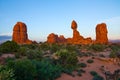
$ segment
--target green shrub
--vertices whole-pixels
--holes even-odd
[[[44,51],[49,50],[50,50],[50,45],[46,43],[42,43],[39,47],[39,49]]]
[[[88,59],[87,62],[88,63],[92,63],[95,62],[91,59]]]
[[[100,44],[91,44],[93,45],[89,46],[89,49],[95,51],[103,51],[106,47],[106,45]]]
[[[23,60],[18,60],[13,63],[11,63],[12,67],[13,68],[16,79],[17,80],[34,80],[34,76],[36,76],[36,68],[34,64],[33,66],[33,64],[30,60],[26,59],[21,59]],[[13,64],[14,64],[14,65],[13,66]]]
[[[97,72],[93,71],[90,71],[90,74],[93,76],[97,76],[98,75]]]
[[[103,80],[105,79],[101,76],[98,75],[94,76],[92,80]]]
[[[4,53],[0,52],[0,56]]]
[[[46,59],[44,61],[43,59],[40,63],[40,61],[35,61],[34,59],[33,64],[37,65],[36,66],[37,74],[36,78],[38,79],[36,80],[55,80],[55,78],[60,77],[61,73],[62,73],[62,69],[60,65],[55,65],[50,62]]]
[[[15,54],[15,58],[20,58],[21,56],[17,51]]]
[[[18,49],[17,53],[21,55],[21,56],[25,56],[28,49],[26,47],[22,47],[22,46]]]
[[[15,80],[13,70],[5,66],[1,66],[0,64],[0,80]]]
[[[42,57],[42,52],[38,50],[28,50],[26,53],[27,58],[30,59],[41,59]]]
[[[82,69],[78,69],[80,70],[77,70],[77,74],[78,76],[82,76],[82,73],[85,73],[86,71]]]
[[[113,44],[111,45],[108,46],[113,50],[111,51],[115,51],[115,52],[120,50],[120,45],[116,44]]]
[[[5,63],[7,63],[11,61],[14,61],[15,59],[15,57],[9,57],[5,58]]]
[[[0,45],[0,52],[6,53],[11,52],[16,52],[19,48],[19,46],[16,42],[12,41],[7,41],[3,43]]]
[[[118,56],[117,55],[115,51],[112,51],[109,56],[110,58],[114,58]]]
[[[77,56],[75,52],[70,52],[66,49],[62,49],[58,51],[54,54],[57,56],[58,56],[60,64],[65,68],[71,68],[75,66],[76,66],[76,65],[78,61]]]
[[[38,45],[34,44],[26,44],[21,46],[25,48],[32,49],[33,50],[38,48]]]
[[[56,44],[52,44],[50,47],[51,52],[54,53],[59,50],[61,49],[60,45]]]
[[[79,63],[78,66],[82,68],[84,68],[88,66],[84,63]]]

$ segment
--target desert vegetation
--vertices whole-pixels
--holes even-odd
[[[106,59],[108,58],[113,59],[120,59],[119,52],[120,54],[120,45],[118,44],[112,44],[104,45],[100,44],[86,45],[79,45],[61,44],[52,44],[44,43],[28,44],[18,45],[16,42],[12,41],[8,41],[0,45],[0,80],[55,80],[60,78],[63,73],[64,73],[73,77],[77,76],[81,77],[88,73],[92,76],[91,80],[106,80],[105,75],[100,75],[99,72],[98,72],[94,70],[87,71],[86,69],[93,65],[96,61],[98,59],[103,61],[103,62],[108,60],[103,60],[103,58]],[[118,61],[117,66],[119,66],[120,65]],[[12,56],[7,56],[8,55],[14,55]],[[7,57],[2,57],[6,55]],[[109,52],[108,54],[105,52]],[[98,67],[101,67],[99,66],[95,65]]]

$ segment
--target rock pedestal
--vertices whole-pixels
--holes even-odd
[[[100,23],[102,24],[98,24],[96,27],[96,39],[95,43],[103,44],[107,44],[108,43],[108,39],[107,34],[108,33],[106,24],[104,23]]]
[[[91,38],[84,38],[84,37],[80,35],[79,31],[77,31],[77,23],[73,20],[71,24],[71,28],[73,29],[73,34],[72,43],[75,44],[90,44],[92,42]]]
[[[17,25],[16,23],[13,29],[13,31],[12,40],[18,43],[19,44],[31,44],[32,42],[32,41],[28,39],[27,31],[27,27],[26,24],[25,24],[21,22],[17,22]]]

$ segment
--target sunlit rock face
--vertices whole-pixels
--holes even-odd
[[[64,38],[63,34],[62,36],[59,36],[53,33],[49,34],[47,38],[47,42],[50,43],[60,43],[75,44],[99,44],[97,43],[102,44],[107,44],[108,43],[108,39],[107,34],[108,33],[106,24],[105,23],[99,24],[96,26],[96,40],[94,41],[90,38],[92,37],[85,38],[81,35],[80,34],[78,30],[77,31],[77,27],[78,27],[76,22],[74,19],[71,24],[71,28],[73,31],[73,37],[71,38],[66,38],[68,39]]]
[[[19,22],[17,22],[14,27],[13,30],[12,40],[18,43],[19,44],[31,44],[32,42],[32,41],[28,39],[27,31],[27,27],[25,23]]]
[[[71,24],[71,28],[73,29],[73,33],[72,44],[90,44],[92,41],[90,37],[88,38],[84,38],[84,37],[80,35],[79,31],[77,31],[77,23],[73,20]],[[70,41],[69,39],[68,41]]]
[[[108,43],[108,39],[107,34],[108,33],[107,29],[107,25],[104,23],[100,23],[102,24],[97,24],[96,29],[96,39],[95,43],[106,44]]]
[[[48,35],[47,39],[47,43],[53,44],[54,43],[65,43],[66,41],[66,40],[63,35],[60,35],[58,38],[58,35],[53,33],[52,33]]]

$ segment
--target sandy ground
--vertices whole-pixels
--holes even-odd
[[[15,55],[10,53],[8,54],[2,54],[0,57],[0,64],[4,64],[5,60],[5,58],[12,57],[10,58],[15,57]]]
[[[90,73],[90,71],[95,71],[100,75],[105,78],[105,77],[104,73],[100,70],[101,66],[104,66],[104,68],[106,71],[110,71],[112,74],[114,71],[115,70],[120,69],[120,66],[116,65],[112,62],[108,62],[110,63],[103,61],[99,60],[95,58],[94,60],[93,58],[94,61],[95,62],[90,64],[86,62],[88,59],[91,59],[91,57],[81,57],[83,58],[78,58],[79,60],[79,62],[83,62],[87,64],[87,67],[82,69],[86,71],[85,73],[82,73],[82,76],[78,76],[76,71],[76,74],[74,71],[73,74],[75,74],[75,77],[73,77],[67,74],[63,73],[60,78],[55,79],[58,80],[92,80],[93,77]]]

